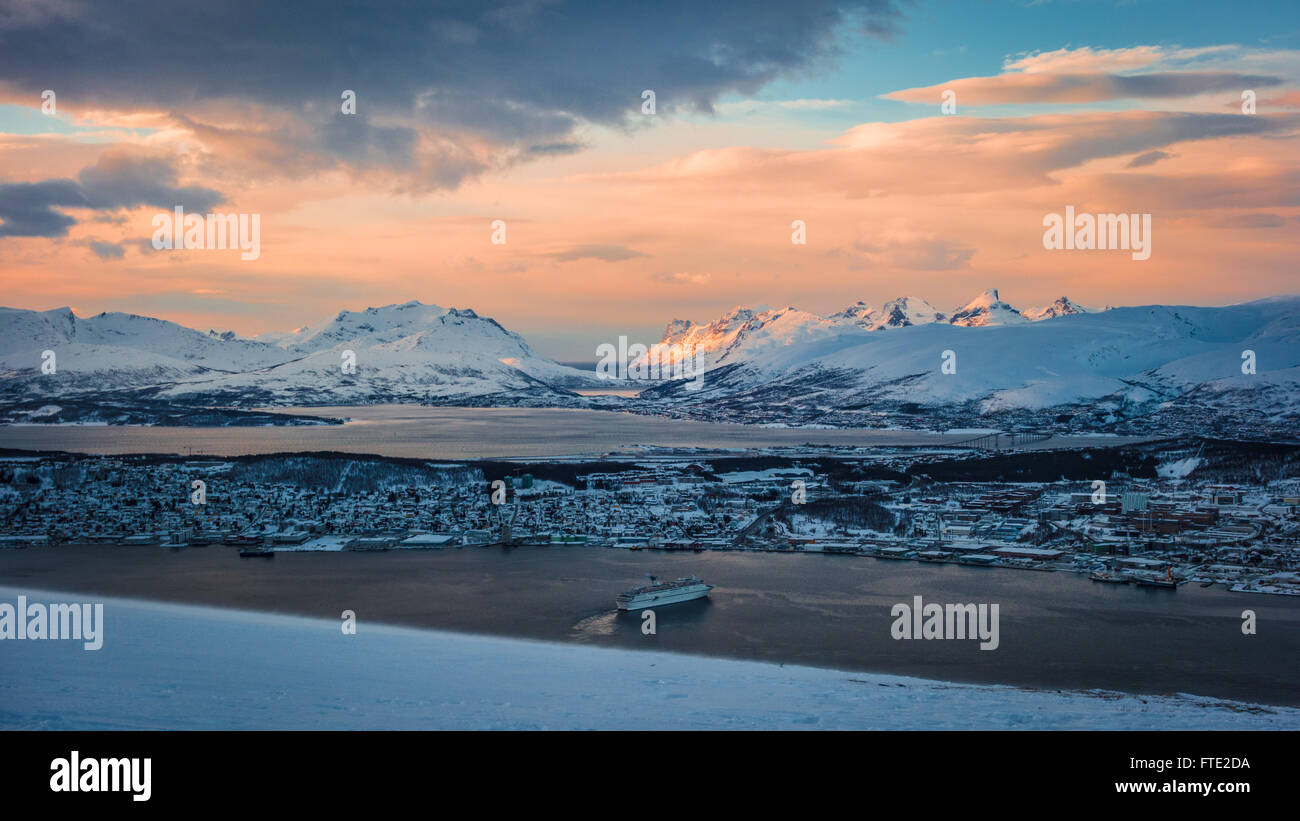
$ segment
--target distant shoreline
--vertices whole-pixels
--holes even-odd
[[[943,447],[961,444],[979,436],[969,431],[942,433],[925,430],[856,428],[789,428],[676,419],[620,411],[565,408],[460,408],[414,405],[376,405],[275,409],[287,417],[305,414],[348,419],[343,425],[219,427],[133,426],[0,426],[0,449],[71,452],[102,455],[174,454],[211,457],[298,452],[339,452],[396,457],[450,459],[601,457],[615,451],[629,456],[646,448],[745,450],[781,447]],[[1016,448],[1021,451],[1131,444],[1165,438],[1068,433]]]

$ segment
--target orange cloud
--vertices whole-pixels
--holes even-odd
[[[164,253],[140,246],[150,236],[148,208],[120,213],[121,223],[81,221],[64,240],[17,239],[0,241],[0,284],[10,305],[149,312],[194,325],[257,332],[310,324],[339,310],[409,300],[474,309],[527,336],[617,332],[653,336],[670,317],[708,318],[733,305],[767,302],[827,313],[862,298],[874,305],[906,293],[921,296],[946,311],[992,284],[1019,308],[1067,295],[1083,303],[1230,302],[1294,290],[1295,231],[1300,157],[1294,149],[1300,114],[1243,115],[1132,111],[994,119],[939,116],[902,123],[864,123],[809,151],[739,145],[694,152],[638,168],[632,155],[604,155],[599,145],[581,157],[469,181],[453,194],[393,195],[389,178],[358,176],[337,169],[299,179],[235,180],[230,209],[262,213],[262,255],[250,264],[219,252]],[[1154,255],[1141,264],[1124,256],[1044,251],[1041,219],[1069,204],[1090,212],[1153,212]],[[21,169],[5,157],[57,157],[64,142],[0,142],[0,160],[8,177]],[[121,259],[97,259],[89,242],[121,243]],[[808,245],[791,244],[791,221],[806,221]],[[490,242],[494,218],[508,222],[507,245]],[[191,182],[227,189],[199,163]],[[1164,149],[1159,164],[1127,168],[1135,157]],[[91,162],[65,164],[56,175],[69,176]],[[629,170],[582,174],[589,166]],[[666,140],[680,139],[665,123]]]

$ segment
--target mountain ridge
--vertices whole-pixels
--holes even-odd
[[[661,343],[694,360],[690,373],[704,375],[689,392],[682,381],[621,382],[537,356],[524,338],[469,308],[444,308],[415,301],[340,313],[316,326],[248,338],[227,332],[203,332],[158,318],[108,312],[81,319],[66,307],[43,312],[0,307],[0,403],[12,407],[69,400],[106,403],[134,401],[239,408],[415,402],[448,405],[596,407],[741,423],[873,427],[923,424],[1068,426],[1082,430],[1120,430],[1150,419],[1149,432],[1173,425],[1235,425],[1266,431],[1295,427],[1300,386],[1300,297],[1283,296],[1223,307],[1149,305],[1090,311],[1063,297],[1044,308],[1017,312],[991,288],[949,315],[917,297],[900,297],[878,311],[861,301],[824,316],[794,308],[736,307],[705,324],[679,319],[667,323]],[[574,391],[644,387],[636,399],[586,398]],[[57,372],[41,373],[42,354],[49,349],[57,354]],[[1256,372],[1245,373],[1247,353]],[[355,373],[343,367],[355,355]]]

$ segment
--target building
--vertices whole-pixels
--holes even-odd
[[[455,545],[455,537],[449,534],[426,534],[414,535],[400,542],[399,546],[405,548],[445,548]]]
[[[1000,557],[1007,558],[1029,559],[1039,561],[1051,561],[1061,559],[1065,554],[1064,550],[1015,546],[995,547],[989,552]]]

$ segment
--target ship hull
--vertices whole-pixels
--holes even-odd
[[[626,599],[616,600],[617,608],[621,611],[631,611],[683,602],[707,597],[713,586],[705,585],[699,585],[694,587],[680,590],[669,590],[642,594]]]
[[[1161,589],[1177,590],[1177,582],[1173,582],[1164,580],[1142,579],[1138,579],[1134,581],[1138,586]]]
[[[1094,582],[1114,584],[1128,584],[1131,580],[1126,577],[1120,576],[1102,576],[1094,574],[1095,575],[1090,575],[1090,579]]]

